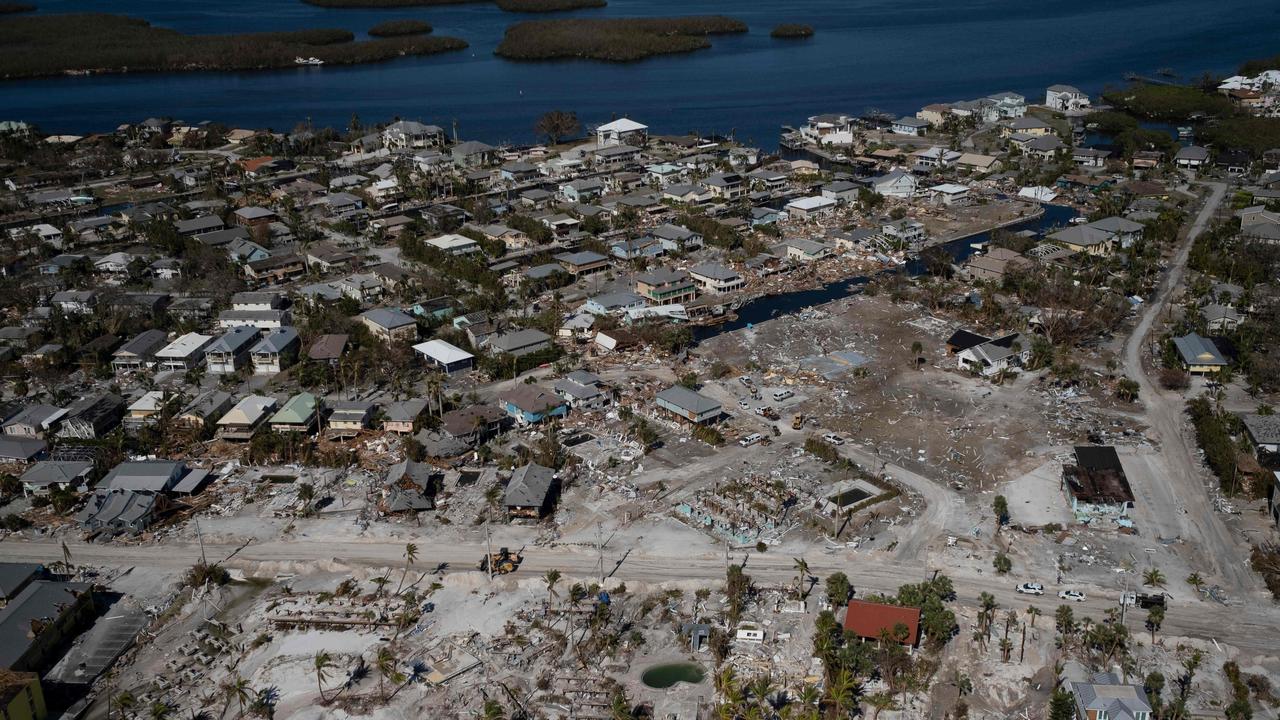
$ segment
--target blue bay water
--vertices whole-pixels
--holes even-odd
[[[492,142],[530,142],[534,120],[548,109],[574,110],[589,125],[627,114],[661,133],[719,132],[774,148],[779,128],[820,112],[861,112],[871,108],[910,114],[926,103],[966,99],[1009,89],[1041,101],[1046,85],[1067,82],[1094,94],[1131,71],[1151,75],[1166,67],[1186,77],[1231,72],[1245,59],[1280,53],[1280,3],[1251,0],[1081,0],[1063,3],[1032,0],[787,0],[738,0],[610,0],[608,8],[569,13],[586,17],[662,16],[722,13],[749,23],[747,35],[712,37],[712,49],[621,65],[584,61],[514,63],[491,54],[508,24],[548,16],[506,13],[486,4],[380,10],[323,10],[295,0],[119,0],[110,4],[85,0],[39,0],[40,12],[106,11],[144,18],[156,25],[191,33],[229,33],[340,26],[360,34],[383,19],[420,18],[432,23],[437,34],[460,37],[472,44],[466,51],[364,66],[305,68],[246,73],[131,74],[0,82],[0,119],[23,119],[51,132],[86,133],[153,116],[289,130],[302,121],[345,128],[354,112],[366,123],[402,117],[450,127],[456,120],[461,136]],[[769,29],[781,22],[805,22],[818,33],[808,41],[770,39]]]

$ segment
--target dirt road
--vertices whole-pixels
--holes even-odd
[[[1205,483],[1205,475],[1184,418],[1185,403],[1180,393],[1165,391],[1147,375],[1142,363],[1142,345],[1147,342],[1155,321],[1165,309],[1174,293],[1182,284],[1193,241],[1205,230],[1224,198],[1228,187],[1222,183],[1207,183],[1211,190],[1204,206],[1195,219],[1186,238],[1172,260],[1170,270],[1144,310],[1124,349],[1125,374],[1139,383],[1144,418],[1160,445],[1160,451],[1142,458],[1151,468],[1150,472],[1136,473],[1134,479],[1143,484],[1134,490],[1149,506],[1139,512],[1158,517],[1157,524],[1166,536],[1173,531],[1186,541],[1189,563],[1203,575],[1210,575],[1232,595],[1246,595],[1260,588],[1257,579],[1242,560],[1247,557],[1247,546],[1232,535],[1212,506]]]

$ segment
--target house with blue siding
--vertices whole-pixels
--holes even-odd
[[[536,384],[522,384],[500,396],[500,400],[505,411],[521,425],[532,425],[554,417],[565,417],[568,412],[568,402],[555,393]]]

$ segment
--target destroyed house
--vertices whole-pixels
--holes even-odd
[[[50,668],[57,660],[61,649],[92,617],[94,609],[91,584],[46,580],[33,580],[0,610],[0,667],[7,670],[41,672]]]
[[[119,425],[125,409],[125,401],[119,396],[109,393],[84,396],[72,404],[63,417],[58,433],[59,437],[93,440],[102,437]]]
[[[443,485],[443,474],[427,464],[406,459],[389,467],[385,478],[383,496],[380,507],[386,513],[414,512],[434,509],[434,498]]]
[[[568,414],[568,405],[561,397],[535,384],[522,384],[503,394],[500,398],[507,413],[522,425],[535,424],[552,417],[562,417]]]
[[[509,519],[540,519],[548,513],[554,502],[557,483],[554,470],[536,464],[530,463],[515,470],[507,486],[503,502],[508,514]]]
[[[122,489],[103,489],[99,488],[91,495],[76,516],[77,522],[86,530],[93,532],[103,532],[116,533],[122,532],[139,533],[145,530],[155,519],[158,512],[164,505],[161,495],[153,492]]]
[[[1084,520],[1098,516],[1125,517],[1134,504],[1134,496],[1115,448],[1099,446],[1081,446],[1075,448],[1076,464],[1063,467],[1063,483],[1077,518]]]
[[[843,626],[846,633],[850,632],[864,640],[879,642],[883,639],[888,639],[909,647],[917,646],[920,639],[920,626],[921,612],[919,608],[901,606],[858,600],[850,600],[846,606]]]

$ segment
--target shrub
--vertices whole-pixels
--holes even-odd
[[[1012,568],[1012,560],[1004,553],[997,553],[993,561],[993,566],[998,574],[1003,575],[1007,574]]]
[[[1190,385],[1190,375],[1186,372],[1182,370],[1174,368],[1168,368],[1161,370],[1159,379],[1162,387],[1171,390],[1186,390]]]
[[[722,434],[716,429],[712,427],[703,425],[699,425],[694,428],[692,434],[694,438],[708,445],[715,446],[719,446],[724,444],[725,440]]]
[[[218,564],[197,563],[189,569],[184,579],[186,585],[193,588],[202,586],[208,583],[219,586],[227,584],[231,580],[228,572]]]
[[[24,530],[32,526],[31,521],[20,515],[16,514],[9,514],[0,519],[0,528],[5,530],[14,532]]]
[[[782,24],[775,26],[771,33],[771,37],[776,38],[787,39],[808,38],[814,35],[814,30],[811,26],[804,24]]]

